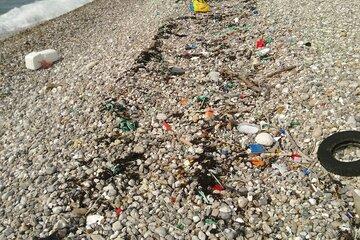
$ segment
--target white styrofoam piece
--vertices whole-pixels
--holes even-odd
[[[44,50],[40,52],[43,57],[43,61],[44,60],[49,63],[52,63],[58,61],[60,57],[59,56],[56,50],[52,49],[46,49],[48,50]]]
[[[33,70],[36,70],[40,68],[41,66],[41,62],[43,59],[43,55],[38,52],[31,52],[25,56],[25,62],[26,68]]]
[[[56,50],[52,49],[49,49],[38,52],[32,52],[26,55],[25,58],[25,62],[26,68],[33,70],[36,70],[40,68],[41,66],[41,62],[44,61],[51,64],[59,60],[61,58],[60,57]]]

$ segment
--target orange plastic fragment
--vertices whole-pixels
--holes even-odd
[[[253,165],[257,167],[261,167],[265,166],[265,162],[263,161],[261,157],[257,156],[256,156],[254,157],[249,161],[253,164]]]

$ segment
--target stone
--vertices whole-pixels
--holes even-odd
[[[199,240],[206,240],[206,236],[204,232],[200,231],[199,230],[198,236]]]
[[[90,236],[91,240],[104,240],[106,239],[101,236],[102,235],[95,234],[91,234]]]
[[[354,189],[353,192],[354,203],[355,209],[358,215],[360,216],[360,189]]]
[[[201,220],[199,216],[193,216],[193,221],[196,223],[200,221]]]
[[[315,205],[316,203],[316,199],[312,198],[311,198],[308,200],[311,205]]]
[[[59,206],[52,208],[52,212],[55,214],[59,214],[60,213],[63,211],[63,207]]]
[[[255,142],[259,144],[261,144],[265,146],[270,146],[274,143],[274,139],[269,133],[261,132],[263,133],[259,133],[255,138]]]
[[[211,71],[210,73],[209,71],[208,77],[211,81],[216,82],[218,82],[220,80],[220,76],[221,76],[219,72],[215,71]]]
[[[133,148],[133,152],[141,154],[145,152],[145,149],[143,145],[137,144],[139,145],[137,145]]]
[[[171,67],[170,70],[170,74],[175,76],[179,76],[185,74],[185,70],[179,67]]]
[[[237,126],[238,131],[245,134],[256,134],[260,129],[260,127],[259,126],[254,124],[242,123]]]
[[[162,237],[166,236],[167,232],[166,228],[162,227],[159,227],[155,229],[155,233],[159,234],[161,237]]]
[[[67,222],[64,220],[62,219],[57,222],[56,223],[53,228],[55,230],[62,229],[66,227],[67,227]]]
[[[57,170],[58,169],[54,166],[50,166],[46,168],[46,174],[50,175],[54,174]]]
[[[162,113],[158,113],[160,114],[157,114],[156,119],[160,121],[161,122],[165,121],[167,118],[166,114]]]
[[[347,120],[347,124],[352,128],[356,128],[357,120],[356,122],[355,116],[349,116],[349,118]]]
[[[247,198],[243,197],[239,197],[238,200],[238,206],[241,208],[247,207],[246,206],[248,202]]]
[[[112,225],[112,229],[115,231],[120,231],[122,229],[122,225],[120,221],[115,221]]]

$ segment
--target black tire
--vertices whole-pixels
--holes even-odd
[[[335,151],[342,147],[350,145],[356,145],[360,146],[360,131],[345,131],[343,132],[339,132],[332,135],[325,139],[320,145],[317,154],[318,159],[323,167],[328,171],[338,175],[345,176],[360,176],[360,160],[350,162],[346,162],[338,161],[334,156]]]

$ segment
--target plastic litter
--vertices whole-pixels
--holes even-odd
[[[195,13],[205,13],[210,11],[210,6],[203,0],[193,0],[191,4],[190,5],[190,11],[194,12]]]
[[[137,124],[134,122],[128,119],[122,118],[119,119],[118,128],[125,132],[134,131],[137,129]]]
[[[121,208],[115,208],[116,217],[117,216],[119,216],[123,211],[123,209]]]
[[[272,166],[272,168],[277,169],[280,173],[282,175],[286,173],[288,169],[287,168],[285,164],[281,163],[273,163]]]
[[[166,131],[171,131],[172,129],[170,125],[170,124],[165,121],[164,121],[162,125],[162,128]]]
[[[309,176],[311,172],[308,168],[305,168],[302,170],[305,176]]]
[[[190,50],[198,48],[197,47],[197,45],[195,44],[187,44],[185,47],[186,50]]]
[[[266,45],[266,43],[264,39],[258,39],[256,42],[256,48],[260,49],[258,48],[264,48]]]
[[[253,157],[250,161],[252,164],[253,165],[257,167],[261,167],[265,166],[265,163],[260,156],[257,156]]]
[[[271,37],[267,37],[265,40],[266,45],[269,44],[270,44],[274,41],[273,40]]]
[[[214,117],[214,113],[215,111],[211,108],[207,108],[205,111],[204,118],[208,120],[213,118]]]
[[[265,152],[266,150],[263,145],[259,144],[250,144],[249,147],[251,153],[256,154],[260,154]]]
[[[238,125],[237,128],[239,132],[247,134],[255,134],[260,130],[259,126],[258,126],[254,124],[244,123],[242,123]]]
[[[257,55],[260,57],[264,57],[268,55],[270,53],[271,49],[269,48],[264,48],[260,50],[258,52],[257,50]]]
[[[25,58],[25,62],[26,68],[33,70],[36,70],[40,68],[48,68],[53,65],[52,64],[60,59],[60,57],[56,50],[52,49],[48,49],[43,51],[37,52],[32,52],[26,55]]]
[[[86,218],[86,226],[87,228],[91,228],[91,225],[96,224],[100,224],[100,223],[104,218],[103,216],[99,215],[88,215]]]
[[[205,221],[205,224],[212,225],[214,224],[215,226],[217,223],[218,222],[210,218],[206,218],[208,219],[205,219],[204,223]]]
[[[222,185],[218,184],[215,185],[210,188],[214,190],[220,191],[224,190],[224,187]]]

